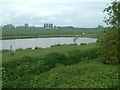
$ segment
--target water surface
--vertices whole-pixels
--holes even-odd
[[[34,49],[36,47],[46,48],[52,46],[50,45],[63,44],[73,44],[73,37],[56,37],[54,38],[38,38],[24,39],[18,39],[4,40],[0,40],[0,44],[2,41],[2,45],[0,49],[0,50],[3,49],[10,49],[10,46],[12,46],[12,50],[14,50],[22,48],[22,49],[29,48],[33,48]],[[78,45],[82,43],[92,43],[96,42],[97,39],[89,38],[79,38],[76,42]]]

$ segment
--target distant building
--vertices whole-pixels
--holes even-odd
[[[27,22],[24,26],[25,28],[29,28],[29,24]]]
[[[15,26],[11,24],[6,24],[8,25],[4,25],[3,28],[15,28]]]
[[[44,23],[44,28],[53,28],[53,24],[51,23]]]

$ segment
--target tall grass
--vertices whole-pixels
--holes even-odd
[[[86,88],[90,87],[89,88],[93,87],[98,88],[106,87],[110,88],[114,87],[117,88],[118,86],[118,70],[117,66],[107,65],[105,65],[99,62],[97,62],[97,59],[98,57],[96,53],[98,48],[94,47],[95,48],[87,47],[89,49],[86,49],[86,46],[91,46],[89,45],[84,45],[82,46],[78,46],[82,49],[79,50],[79,49],[68,50],[63,52],[57,52],[58,48],[56,47],[51,47],[56,50],[53,52],[48,53],[38,57],[30,56],[31,55],[26,55],[16,59],[17,58],[12,58],[16,60],[12,60],[8,62],[4,62],[3,65],[2,77],[3,79],[3,88]],[[9,53],[11,51],[4,51],[5,53]],[[36,52],[34,51],[30,50],[32,51],[30,52]],[[63,46],[59,46],[59,48],[61,47]],[[73,45],[70,46],[73,47]],[[76,44],[75,47],[77,47]],[[41,53],[40,50],[39,53]],[[69,46],[64,46],[67,47]],[[38,50],[40,49],[35,49]]]
[[[24,76],[25,75],[38,75],[49,70],[58,66],[65,65],[65,66],[68,65],[72,65],[77,63],[83,60],[89,59],[96,58],[96,54],[94,49],[94,51],[92,50],[88,51],[90,50],[83,51],[76,50],[72,51],[68,51],[64,53],[59,53],[53,52],[38,58],[27,56],[22,57],[17,60],[14,60],[10,62],[3,63],[3,69],[4,67],[3,74],[3,86],[7,83],[13,81],[11,80],[16,80]]]

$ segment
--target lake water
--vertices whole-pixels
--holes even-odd
[[[34,50],[35,47],[39,47],[44,48],[51,47],[51,45],[62,44],[73,44],[73,37],[57,37],[53,38],[37,38],[23,39],[18,39],[4,40],[0,40],[0,46],[1,44],[0,48],[1,46],[0,50],[5,49],[10,49],[10,46],[12,46],[12,50],[14,50],[22,48],[22,49],[29,48],[33,48]],[[97,39],[89,38],[80,38],[75,42],[79,45],[82,43],[92,43],[96,42]]]

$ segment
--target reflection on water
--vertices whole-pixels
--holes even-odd
[[[2,41],[2,47],[1,45],[2,49],[1,47],[0,50],[3,49],[10,49],[10,47],[11,45],[13,50],[14,50],[22,48],[24,49],[27,48],[33,48],[37,47],[46,48],[52,46],[50,45],[63,44],[72,44],[73,42],[73,37],[57,37],[55,38],[39,38],[25,39],[18,39],[6,40],[0,40],[0,43]],[[89,38],[80,38],[75,42],[79,45],[81,43],[92,43],[96,42],[97,39]]]

